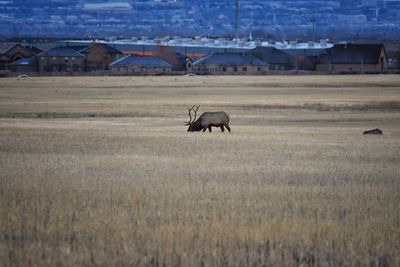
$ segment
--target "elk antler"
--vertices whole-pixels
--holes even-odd
[[[199,110],[200,105],[198,105],[194,111],[194,117],[193,122],[195,122],[197,114],[198,108]]]
[[[189,118],[189,122],[185,122],[185,125],[190,125],[192,122],[191,111],[191,109],[192,111],[195,106],[194,104],[191,108],[187,108],[188,110]]]

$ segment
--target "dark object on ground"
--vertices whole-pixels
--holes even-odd
[[[365,131],[364,130],[363,134],[369,134],[378,135],[382,135],[383,133],[383,131],[377,128],[374,129]]]

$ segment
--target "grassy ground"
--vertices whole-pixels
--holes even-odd
[[[277,76],[253,77],[113,77],[1,79],[0,87],[0,266],[301,266],[400,266],[400,76],[374,75],[370,76]],[[188,120],[186,107],[200,103],[200,111],[223,110],[230,114],[232,133],[222,133],[216,129],[211,133],[187,133],[182,121]],[[363,136],[362,131],[378,127],[384,131],[383,136]]]

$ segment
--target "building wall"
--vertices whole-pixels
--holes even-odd
[[[212,64],[208,64],[206,65],[198,65],[193,66],[193,72],[200,74],[205,74],[226,75],[244,75],[248,74],[249,75],[260,74],[264,73],[269,70],[268,66],[255,66],[251,65],[237,66],[236,67],[232,66],[227,66]]]
[[[351,71],[358,72],[372,72],[381,71],[381,67],[380,64],[317,64],[317,66],[316,70],[319,71],[323,71],[344,72],[353,72]]]
[[[24,65],[22,64],[18,65],[12,64],[10,66],[11,71],[16,72],[21,72],[28,73],[37,72],[38,70],[38,65],[37,58],[38,57],[34,56],[31,62],[31,64]]]
[[[167,75],[172,73],[172,69],[171,67],[159,68],[161,67],[151,68],[143,68],[138,65],[134,64],[126,66],[112,66],[111,69],[111,74],[114,75],[158,75],[165,74]]]
[[[84,71],[84,57],[49,57],[45,56],[47,57],[39,57],[38,61],[39,63],[39,72],[80,72]]]
[[[112,66],[110,67],[111,71],[111,74],[114,75],[127,75],[127,67],[116,66]]]
[[[140,74],[145,71],[144,67],[143,69],[138,65],[135,64],[127,66],[126,71],[128,72],[125,74]]]
[[[167,75],[172,73],[172,68],[170,67],[166,67],[168,68],[158,68],[150,69],[146,69],[143,71],[141,72],[145,75],[160,75],[164,74]]]
[[[316,67],[316,71],[332,71],[332,64],[317,64]]]
[[[111,55],[113,54],[108,54],[105,48],[101,45],[97,44],[94,44],[88,48],[85,56],[86,62],[86,71],[104,70],[108,70],[111,63],[119,58],[118,54]]]
[[[270,64],[270,65],[269,69],[272,70],[281,70],[279,71],[289,70],[293,68],[289,68],[286,64]]]
[[[8,70],[9,68],[10,60],[7,56],[3,55],[1,55],[0,58],[0,70]]]
[[[27,73],[35,72],[37,71],[34,65],[32,64],[30,65],[11,65],[11,71],[15,72],[19,72],[22,73],[20,72]]]

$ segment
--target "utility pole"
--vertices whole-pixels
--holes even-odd
[[[236,36],[237,41],[239,38],[239,0],[235,0],[235,20],[236,26],[235,24]]]
[[[312,16],[311,20],[310,21],[312,25],[312,40],[315,41],[317,40],[315,40],[316,24],[317,22],[315,16]]]

